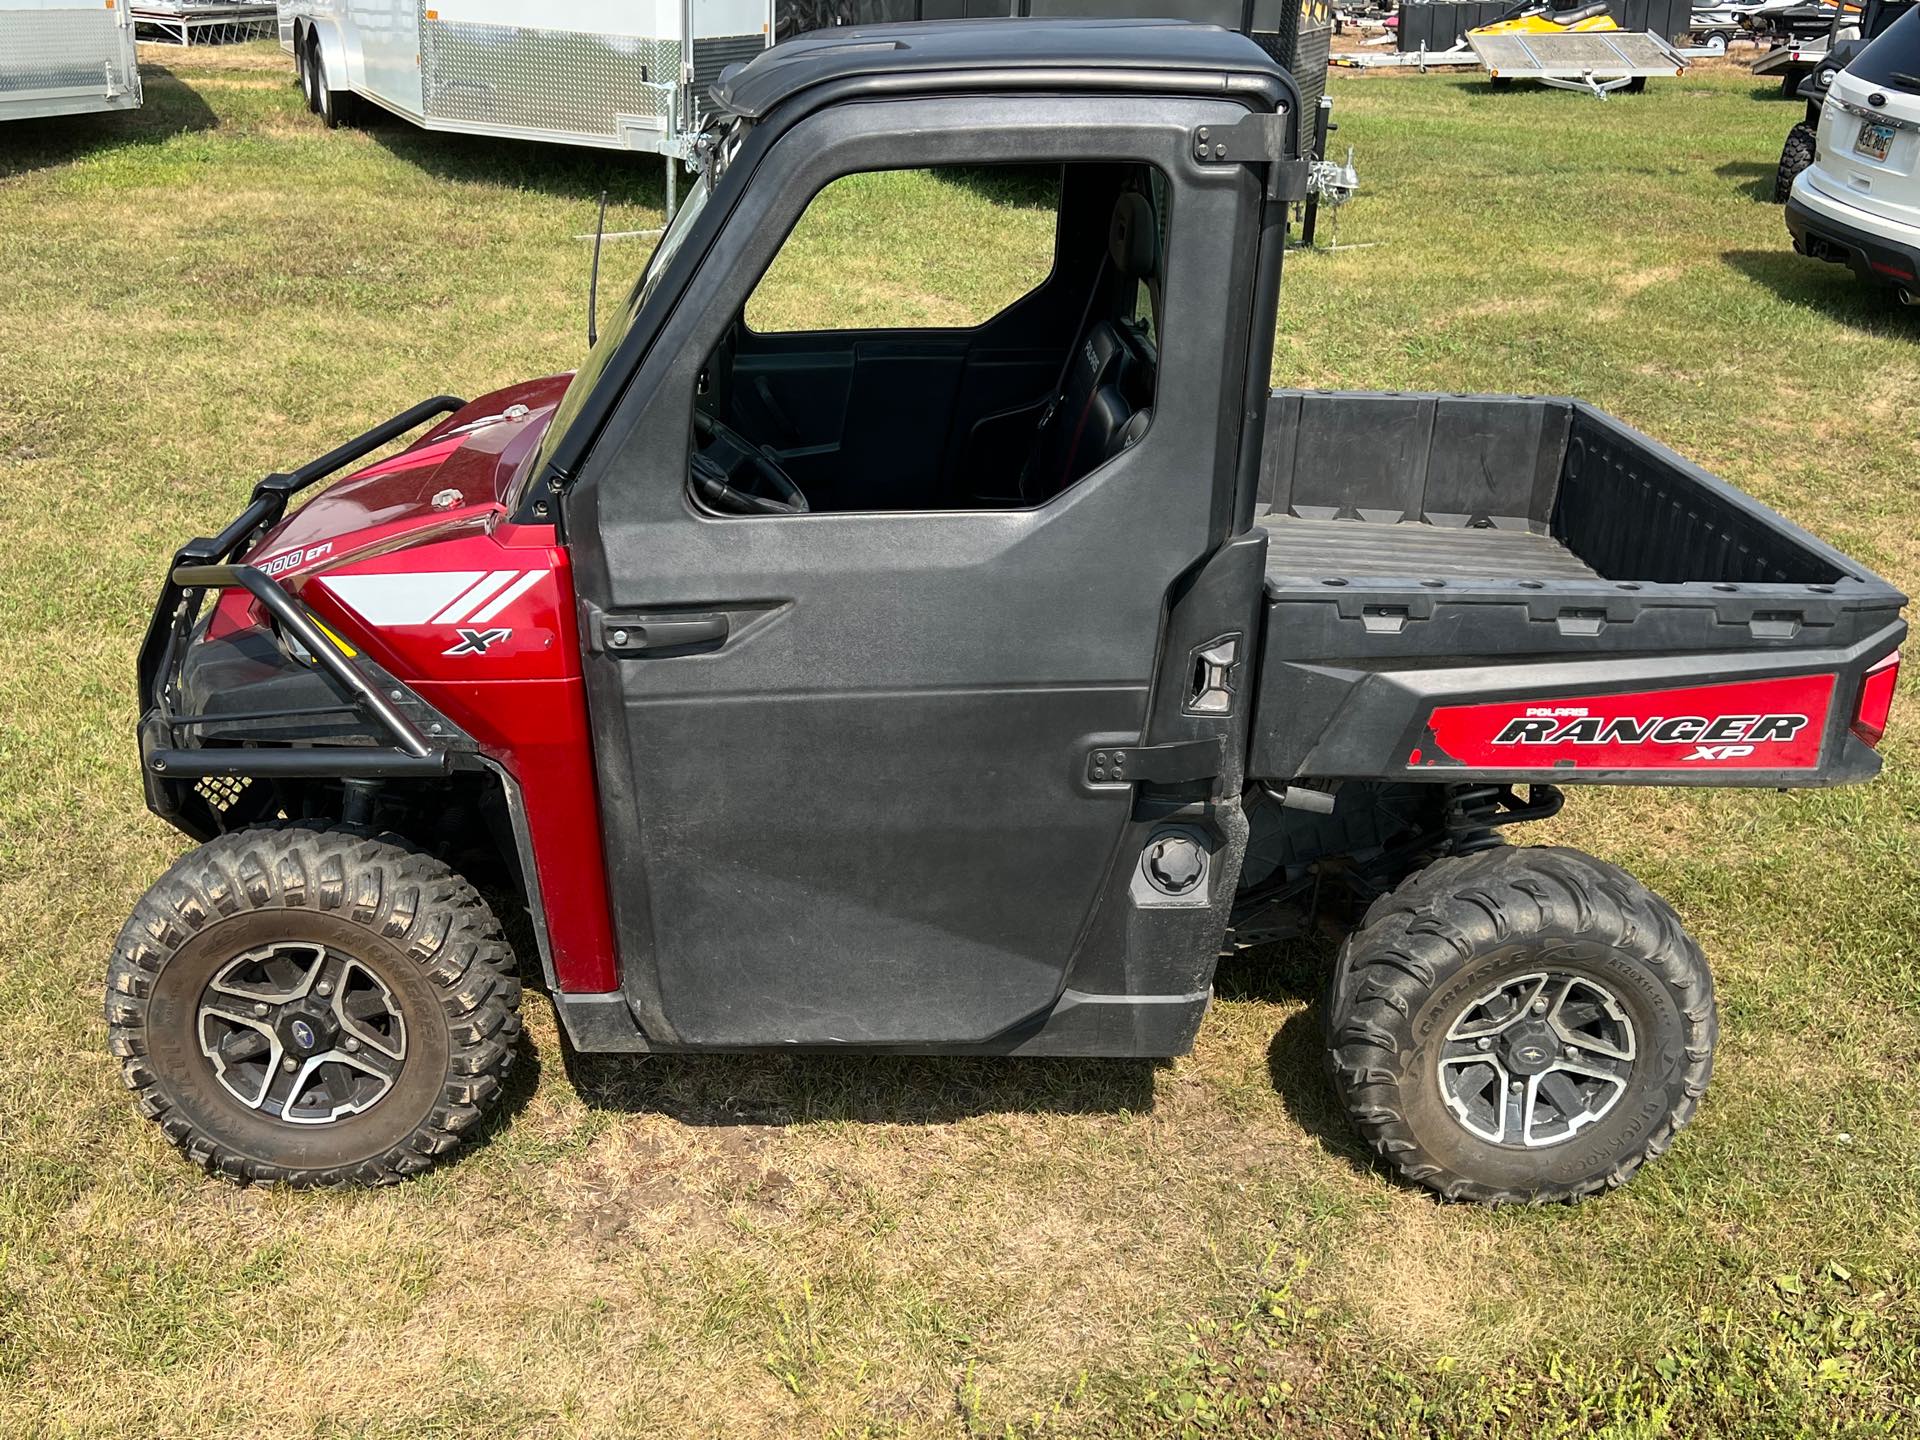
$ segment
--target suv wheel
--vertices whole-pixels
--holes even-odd
[[[1710,976],[1704,959],[1670,908],[1626,873],[1573,849],[1502,847],[1436,862],[1375,903],[1339,954],[1329,1014],[1330,1058],[1337,1090],[1359,1131],[1400,1175],[1450,1198],[1488,1203],[1572,1201],[1625,1182],[1646,1159],[1662,1154],[1694,1112],[1708,1082],[1717,1024]]]
[[[1789,198],[1794,181],[1800,173],[1814,162],[1816,146],[1816,134],[1812,127],[1803,122],[1795,125],[1790,131],[1784,145],[1777,170],[1773,194],[1774,203],[1783,203]]]
[[[439,861],[405,846],[352,831],[291,825],[241,831],[220,837],[180,859],[136,906],[117,942],[106,985],[110,1044],[143,1111],[197,1164],[237,1179],[307,1186],[387,1182],[424,1169],[455,1148],[499,1095],[520,1028],[514,958],[492,913],[468,883]]]

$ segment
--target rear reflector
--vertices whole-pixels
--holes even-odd
[[[1900,654],[1896,651],[1877,662],[1864,677],[1851,726],[1852,733],[1869,746],[1877,746],[1885,734],[1893,700],[1900,666]]]

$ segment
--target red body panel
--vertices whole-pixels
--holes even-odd
[[[567,992],[605,992],[618,987],[569,558],[550,527],[507,523],[504,500],[537,447],[567,379],[558,377],[509,388],[471,403],[409,449],[334,484],[281,523],[247,557],[295,592],[321,622],[404,682],[476,741],[520,787],[556,977]],[[248,594],[231,589],[224,593],[211,624],[217,633],[264,622]]]
[[[1600,695],[1511,700],[1473,705],[1436,707],[1428,720],[1426,741],[1408,757],[1412,766],[1452,766],[1505,771],[1551,768],[1681,770],[1706,769],[1812,769],[1820,760],[1836,677],[1826,674]]]

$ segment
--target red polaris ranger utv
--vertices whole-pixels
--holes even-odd
[[[721,78],[695,190],[580,371],[468,401],[433,398],[290,474],[267,477],[232,524],[176,554],[139,661],[141,760],[150,807],[197,842],[133,911],[110,967],[110,1042],[143,1109],[196,1161],[235,1177],[306,1184],[390,1180],[449,1153],[497,1095],[518,1034],[516,960],[474,880],[525,908],[560,1023],[578,1051],[835,1050],[1170,1057],[1192,1045],[1221,951],[1295,933],[1321,911],[1352,920],[1326,999],[1332,1079],[1360,1129],[1395,1171],[1455,1199],[1574,1199],[1623,1180],[1691,1117],[1707,1082],[1717,1022],[1708,968],[1670,909],[1621,870],[1570,849],[1508,847],[1502,829],[1555,812],[1569,784],[1824,786],[1870,778],[1894,686],[1902,595],[1777,515],[1577,400],[1268,390],[1287,209],[1306,189],[1292,82],[1255,44],[1222,29],[1157,22],[1031,22],[838,29],[779,46]],[[748,304],[816,194],[841,178],[932,167],[973,186],[1013,183],[1046,186],[1049,240],[1030,292],[967,328],[785,330]],[[418,441],[287,512],[291,498],[430,420]]]

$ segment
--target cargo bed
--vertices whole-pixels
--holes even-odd
[[[1579,401],[1545,398],[1278,391],[1270,399],[1256,519],[1268,532],[1266,633],[1251,773],[1269,778],[1391,778],[1455,769],[1461,778],[1815,785],[1859,778],[1878,762],[1846,731],[1865,671],[1900,642],[1902,596],[1883,580],[1677,455]],[[1493,743],[1516,720],[1551,708],[1596,721],[1563,743]],[[1792,736],[1753,737],[1723,718],[1811,707]],[[1670,709],[1704,721],[1661,732],[1688,740],[1633,740]],[[1600,742],[1582,738],[1620,719]]]

